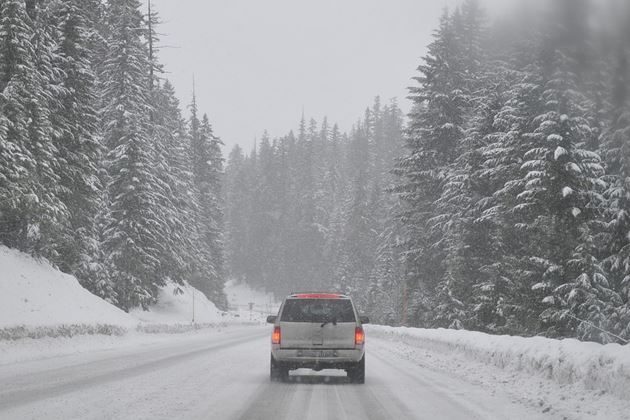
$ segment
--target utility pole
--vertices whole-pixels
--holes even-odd
[[[150,90],[153,90],[154,74],[154,50],[153,43],[154,39],[153,32],[153,19],[151,7],[151,0],[148,0],[148,25],[149,35],[148,39],[149,47],[150,75],[149,86]]]
[[[192,324],[196,323],[195,322],[195,290],[196,289],[192,288]]]
[[[195,109],[196,111],[196,92],[195,79],[195,75],[193,72],[192,79],[192,98],[193,106]]]
[[[403,293],[402,312],[403,310],[401,322],[402,326],[406,326],[407,324],[408,301],[407,286],[407,281],[405,278],[403,281]]]

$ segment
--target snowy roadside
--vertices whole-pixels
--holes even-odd
[[[204,334],[204,329],[211,335],[229,328],[263,325],[267,314],[264,310],[271,310],[275,307],[273,298],[269,295],[233,281],[226,284],[226,291],[232,310],[222,312],[199,291],[190,285],[167,284],[160,290],[157,304],[145,311],[138,309],[127,313],[84,289],[74,277],[60,272],[44,260],[39,260],[15,250],[0,246],[0,364],[95,350],[101,348],[114,348],[173,339],[172,334],[191,336]],[[249,311],[250,301],[256,310]]]
[[[630,419],[630,346],[602,345],[571,340],[556,340],[539,337],[528,338],[505,336],[495,336],[474,332],[437,329],[437,330],[369,325],[367,329],[368,336],[387,341],[392,352],[416,364],[439,371],[444,371],[473,383],[486,387],[491,393],[508,391],[514,400],[538,408],[545,413],[568,419]],[[563,413],[577,413],[568,416]]]
[[[87,355],[105,353],[114,350],[136,349],[158,345],[168,345],[169,342],[174,343],[188,342],[193,343],[197,341],[218,342],[233,334],[248,330],[260,330],[265,328],[261,325],[218,324],[212,326],[208,325],[204,328],[179,333],[175,336],[171,333],[155,333],[149,334],[136,331],[130,331],[124,335],[80,335],[72,337],[66,337],[12,340],[0,341],[0,366],[25,362],[44,361],[50,359],[79,354]]]

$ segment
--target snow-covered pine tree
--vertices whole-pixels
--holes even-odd
[[[497,91],[503,93],[496,99],[503,104],[493,117],[491,132],[485,135],[480,150],[482,162],[480,168],[474,176],[486,186],[489,195],[480,199],[479,204],[481,213],[476,220],[497,231],[495,242],[497,257],[491,264],[481,268],[486,279],[475,286],[475,312],[479,326],[485,330],[510,333],[534,333],[538,331],[538,315],[541,311],[541,291],[532,291],[530,286],[538,281],[532,275],[531,262],[523,260],[524,249],[533,239],[529,237],[516,211],[518,203],[517,197],[522,190],[524,184],[521,166],[528,146],[522,139],[522,135],[535,129],[533,121],[539,111],[541,91],[538,66],[534,64],[537,48],[530,31],[517,31],[518,36],[499,51],[490,76],[491,86],[498,86]]]
[[[402,273],[395,247],[396,236],[394,231],[389,229],[382,232],[378,239],[379,244],[376,251],[376,258],[373,270],[370,276],[369,287],[365,312],[370,315],[370,319],[374,322],[385,325],[397,325],[400,320],[399,310],[401,306],[401,291],[399,279],[402,277]]]
[[[109,205],[107,222],[103,234],[103,246],[117,296],[117,304],[126,310],[139,306],[146,308],[155,301],[159,287],[165,284],[166,277],[162,271],[161,259],[169,242],[163,199],[166,187],[157,174],[154,149],[148,134],[148,128],[152,107],[149,102],[148,81],[150,63],[146,43],[146,29],[140,9],[141,3],[136,0],[108,0],[107,15],[109,30],[109,49],[104,61],[101,82],[104,107],[101,111],[101,117],[104,121],[104,144],[107,150],[106,167],[108,173],[107,198]]]
[[[28,90],[33,84],[26,69],[32,68],[34,51],[29,37],[30,29],[23,1],[14,0],[0,2],[0,93],[0,104],[2,111],[0,116],[0,210],[0,240],[4,245],[25,249],[28,224],[24,211],[36,198],[28,179],[29,172],[33,171],[36,164],[28,148],[28,130],[26,126],[26,119],[27,110],[22,98],[28,98]]]
[[[157,56],[159,39],[156,29],[160,22],[158,15],[153,9],[150,1],[147,5],[148,11],[146,18],[149,66],[149,72],[147,76],[149,97],[153,106],[150,112],[150,123],[147,133],[153,145],[153,158],[159,179],[163,186],[164,195],[160,196],[160,204],[165,215],[164,219],[168,224],[163,227],[167,230],[169,241],[163,245],[162,265],[161,272],[163,276],[179,284],[193,277],[197,265],[204,265],[203,258],[198,258],[197,251],[198,247],[196,217],[199,213],[197,197],[194,193],[192,156],[191,144],[174,90],[170,82],[161,80],[162,68]]]
[[[457,158],[448,166],[443,183],[441,197],[435,202],[439,215],[436,219],[440,224],[444,235],[446,276],[437,296],[445,301],[438,303],[437,319],[441,324],[461,328],[474,326],[471,306],[475,285],[481,282],[480,268],[488,264],[492,259],[494,240],[490,226],[477,219],[479,213],[478,198],[489,195],[486,186],[474,176],[481,163],[480,149],[485,134],[489,131],[496,104],[491,102],[493,93],[489,84],[482,83],[488,69],[481,64],[487,61],[481,45],[483,33],[483,14],[476,0],[464,1],[461,12],[453,15],[453,28],[456,41],[453,46],[452,70],[462,98],[460,111],[464,116],[461,138],[456,142]]]
[[[62,168],[60,172],[61,198],[68,210],[70,216],[63,227],[63,233],[58,244],[59,252],[59,267],[64,271],[74,274],[85,288],[104,298],[112,295],[111,284],[97,280],[103,267],[98,267],[98,241],[95,219],[99,208],[102,188],[98,176],[102,153],[97,122],[96,99],[96,80],[92,69],[95,58],[89,47],[89,38],[93,23],[90,19],[90,4],[80,0],[65,0],[60,2],[54,12],[59,37],[54,62],[59,74],[61,87],[56,96],[58,106],[51,115],[55,130],[54,139]]]
[[[395,173],[401,177],[396,190],[403,202],[400,220],[405,227],[405,256],[407,263],[407,287],[411,301],[410,307],[410,318],[415,325],[435,325],[431,309],[435,307],[434,299],[439,282],[444,279],[445,269],[443,263],[445,256],[443,238],[444,224],[448,219],[447,215],[439,214],[435,204],[442,194],[443,183],[448,173],[448,167],[455,160],[458,143],[463,135],[464,109],[466,104],[458,59],[458,42],[454,26],[457,20],[458,12],[451,16],[445,10],[423,63],[417,68],[421,75],[414,78],[419,85],[409,89],[413,103],[406,140],[408,153],[399,160]]]
[[[393,187],[395,179],[391,171],[395,158],[399,157],[402,151],[402,130],[403,125],[401,112],[395,100],[382,107],[377,97],[371,113],[375,116],[374,125],[374,140],[373,147],[378,150],[370,176],[372,183],[371,211],[373,216],[374,224],[373,228],[376,232],[373,269],[370,275],[370,284],[368,294],[368,305],[364,310],[374,320],[391,325],[397,325],[401,320],[402,304],[401,306],[403,273],[398,243],[401,235],[400,226],[395,215],[400,213],[398,197],[387,192]]]
[[[198,210],[194,194],[190,142],[173,87],[168,80],[162,83],[156,80],[150,91],[153,106],[151,127],[149,131],[154,147],[154,162],[159,171],[157,175],[165,187],[164,196],[160,197],[161,205],[168,216],[166,217],[169,241],[164,244],[161,271],[164,276],[179,284],[191,278],[194,265],[197,261],[195,237],[196,233],[194,216]]]
[[[630,338],[630,67],[629,62],[630,52],[625,45],[617,47],[616,62],[612,87],[612,98],[610,106],[611,120],[610,128],[602,134],[602,151],[607,167],[606,183],[607,187],[604,195],[606,202],[606,220],[608,221],[603,241],[606,246],[607,255],[604,262],[611,288],[617,292],[620,301],[610,315],[607,324],[610,331],[627,339]]]
[[[322,251],[323,263],[320,271],[320,275],[323,280],[323,287],[328,287],[329,283],[333,276],[334,258],[331,247],[334,241],[332,237],[330,228],[336,209],[336,202],[339,185],[339,175],[337,163],[340,157],[334,155],[339,153],[339,129],[335,123],[331,128],[326,117],[321,126],[318,145],[319,155],[317,165],[318,177],[315,197],[318,208],[316,215],[322,236]]]
[[[207,115],[204,113],[201,126],[202,132],[209,140],[208,149],[209,155],[209,159],[208,163],[210,167],[208,175],[213,199],[210,203],[210,213],[212,216],[213,239],[211,243],[211,257],[217,274],[216,285],[217,290],[215,293],[217,305],[221,308],[227,309],[227,299],[223,291],[223,286],[225,282],[225,246],[224,231],[225,227],[224,216],[224,185],[225,181],[224,162],[222,151],[223,142],[219,137],[214,134]]]
[[[55,136],[60,129],[55,123],[54,118],[61,107],[59,97],[63,95],[66,88],[63,84],[63,74],[57,63],[58,52],[57,47],[60,37],[54,13],[57,5],[53,2],[41,1],[26,1],[26,10],[31,20],[32,30],[31,42],[35,50],[35,72],[39,80],[39,89],[43,102],[36,105],[41,108],[37,113],[41,121],[35,123],[31,130],[38,139],[33,144],[40,150],[35,155],[40,167],[37,171],[40,183],[44,189],[50,203],[56,203],[65,209],[65,214],[40,225],[38,243],[36,252],[46,256],[52,263],[59,264],[62,260],[59,251],[59,246],[70,215],[62,196],[66,187],[60,183],[60,175],[65,164],[60,156]]]
[[[239,281],[244,279],[246,275],[244,268],[247,256],[246,257],[245,248],[247,241],[248,200],[249,194],[245,171],[246,162],[246,158],[241,147],[235,144],[229,155],[226,170],[226,207],[225,211],[226,221],[226,256],[229,276]]]
[[[314,255],[320,255],[324,246],[324,236],[318,224],[316,195],[317,181],[317,162],[314,155],[315,145],[319,140],[319,132],[316,121],[311,118],[307,126],[306,121],[303,116],[300,125],[299,132],[296,142],[295,158],[293,170],[296,176],[294,193],[296,202],[294,208],[297,224],[294,228],[292,244],[293,249],[292,254],[297,267],[294,289],[308,289],[321,284],[322,280],[318,271],[319,265]]]
[[[480,147],[481,163],[473,175],[477,182],[484,187],[485,192],[481,192],[477,207],[478,213],[473,223],[478,223],[493,233],[492,258],[479,268],[482,281],[475,284],[474,303],[475,321],[477,328],[488,331],[502,331],[514,333],[527,331],[527,320],[537,317],[538,312],[532,313],[531,297],[531,289],[523,286],[524,281],[521,277],[526,271],[520,271],[516,265],[526,240],[518,226],[513,210],[516,205],[516,196],[521,191],[518,178],[524,152],[521,137],[522,133],[530,130],[528,125],[535,112],[539,91],[536,84],[531,81],[526,69],[516,70],[502,69],[500,75],[506,82],[506,89],[503,94],[502,105],[493,118],[491,131],[484,136],[483,143]]]
[[[566,16],[544,42],[540,66],[543,85],[541,113],[534,118],[535,130],[522,136],[530,148],[525,153],[522,168],[526,171],[523,190],[518,197],[527,229],[534,232],[527,255],[539,266],[540,281],[531,288],[546,292],[547,296],[544,300],[550,307],[540,315],[547,334],[555,336],[573,336],[580,320],[601,321],[597,308],[585,309],[595,304],[594,295],[606,299],[607,281],[594,255],[589,234],[599,206],[597,192],[603,172],[598,155],[586,148],[592,136],[592,122],[587,119],[587,99],[580,93],[577,66],[574,57],[577,40],[566,36],[574,25],[583,25],[582,21],[575,21],[571,18],[586,16],[579,13],[564,13],[578,6],[564,2],[556,6],[557,17]],[[587,320],[591,314],[595,318]]]
[[[336,175],[331,172],[330,157],[331,139],[332,131],[327,117],[324,117],[316,140],[314,143],[314,171],[315,175],[314,190],[314,195],[315,211],[314,220],[318,233],[318,251],[321,255],[327,251],[330,243],[328,226],[330,225],[330,220],[335,207],[335,196],[332,189],[335,182]],[[332,260],[330,258],[321,260],[321,263],[317,270],[317,276],[322,287],[328,283],[327,280],[331,278],[333,269]]]
[[[295,198],[297,194],[297,187],[294,182],[296,169],[293,161],[296,151],[296,140],[292,131],[289,134],[280,138],[277,144],[277,157],[278,195],[277,200],[279,211],[278,226],[279,224],[278,242],[275,252],[280,253],[275,257],[278,261],[278,280],[271,290],[277,293],[284,293],[296,290],[293,286],[294,279],[299,275],[299,267],[292,263],[295,251],[297,222],[298,218],[297,211],[297,202]]]
[[[373,155],[370,149],[374,146],[372,129],[373,117],[370,112],[366,112],[366,118],[356,124],[351,135],[350,152],[347,158],[351,176],[348,194],[344,201],[343,216],[342,256],[341,263],[336,269],[335,279],[340,289],[352,295],[360,308],[368,308],[368,294],[371,277],[374,267],[377,243],[378,229],[375,217],[375,196],[372,186],[371,174],[373,166],[369,156]]]
[[[270,286],[270,282],[273,281],[272,274],[274,270],[273,265],[276,259],[273,251],[275,236],[278,231],[276,215],[276,205],[273,188],[275,178],[274,173],[274,153],[268,133],[265,131],[257,147],[255,174],[252,186],[252,201],[249,233],[252,249],[257,252],[251,256],[255,258],[253,262],[258,269],[256,282],[266,288]]]
[[[190,107],[191,111],[189,134],[191,141],[192,172],[198,211],[196,218],[198,243],[199,263],[195,265],[195,270],[191,283],[201,290],[207,297],[219,307],[227,309],[227,300],[223,290],[223,286],[225,282],[223,236],[223,211],[221,205],[223,174],[223,160],[220,147],[223,143],[214,134],[206,114],[199,120],[195,94]]]
[[[0,100],[1,115],[0,123],[0,240],[3,244],[31,253],[44,256],[54,261],[58,260],[56,242],[69,212],[60,198],[59,172],[61,172],[58,154],[52,139],[53,127],[50,121],[50,107],[56,82],[52,61],[54,44],[42,21],[36,20],[42,5],[18,0],[5,0],[0,3]]]
[[[192,275],[190,283],[209,298],[213,295],[212,279],[217,277],[208,246],[208,242],[211,238],[204,237],[208,230],[209,215],[204,214],[204,205],[208,204],[207,200],[209,192],[208,186],[205,180],[198,176],[198,172],[204,169],[207,164],[207,156],[198,155],[197,151],[205,152],[204,146],[207,139],[202,139],[201,124],[197,102],[194,80],[193,81],[193,92],[192,101],[189,106],[190,116],[188,123],[188,136],[190,140],[190,151],[189,155],[192,163],[191,169],[194,188],[194,198],[197,208],[194,216],[196,233],[194,237],[196,251],[195,256],[197,260],[192,267]],[[203,198],[207,199],[202,204]],[[201,197],[205,193],[207,197]],[[203,191],[200,188],[205,187]]]

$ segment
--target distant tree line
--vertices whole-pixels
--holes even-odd
[[[75,275],[85,288],[126,310],[136,307],[146,308],[156,301],[158,289],[169,281],[180,283],[187,281],[200,289],[219,306],[227,305],[223,289],[222,183],[223,163],[220,139],[214,135],[207,116],[200,117],[195,100],[190,106],[191,116],[185,120],[171,84],[162,77],[161,66],[157,58],[156,13],[143,14],[139,0],[0,0],[0,243],[49,260],[65,272]]]
[[[246,157],[238,147],[231,152],[227,169],[227,251],[230,273],[280,294],[299,289],[333,288],[354,294],[363,310],[380,322],[426,327],[464,328],[494,333],[571,337],[602,342],[630,340],[630,11],[626,1],[560,0],[541,4],[540,11],[529,2],[503,19],[490,23],[476,0],[465,0],[459,8],[444,12],[409,92],[413,106],[401,136],[402,118],[395,103],[383,108],[378,101],[347,135],[327,125],[302,122],[298,133],[272,140],[264,137],[256,150]]]
[[[386,191],[395,185],[391,169],[402,150],[403,115],[395,100],[385,105],[377,98],[348,134],[341,132],[336,124],[331,125],[325,117],[320,123],[302,118],[297,131],[272,140],[265,133],[252,152],[246,155],[238,145],[230,153],[227,166],[226,229],[228,267],[232,276],[265,288],[279,296],[295,291],[331,289],[351,293],[362,308],[373,308],[371,313],[383,322],[396,322],[394,295],[401,278],[399,252],[395,246],[398,239],[394,212],[396,197]]]

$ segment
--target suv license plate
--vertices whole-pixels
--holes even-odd
[[[304,351],[298,351],[298,357],[335,357],[337,356],[337,352],[333,350],[322,350],[310,351],[306,350]]]

